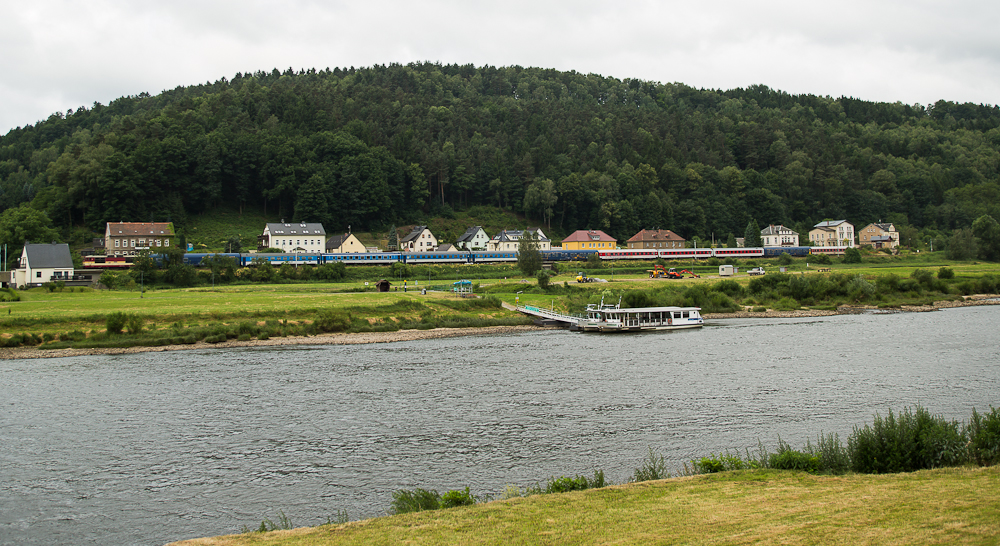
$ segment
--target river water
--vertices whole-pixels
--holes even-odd
[[[394,490],[421,487],[443,491],[470,486],[473,494],[500,493],[507,484],[529,486],[553,476],[587,474],[600,467],[612,482],[625,482],[652,446],[676,470],[684,461],[723,450],[756,447],[758,439],[773,448],[779,436],[798,448],[821,432],[839,434],[844,444],[854,427],[870,423],[872,415],[919,404],[934,413],[961,420],[1000,402],[999,306],[932,312],[788,319],[735,319],[710,321],[702,330],[618,335],[577,334],[561,330],[352,346],[222,349],[0,362],[0,544],[162,544],[173,540],[237,532],[283,512],[296,526],[321,524],[345,510],[352,520],[385,514]]]

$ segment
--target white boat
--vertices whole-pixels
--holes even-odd
[[[589,304],[586,311],[586,316],[578,319],[576,323],[570,326],[572,330],[599,332],[631,332],[653,330],[667,330],[697,328],[703,327],[703,321],[698,307],[663,307],[621,308],[620,303],[615,305],[605,304]]]

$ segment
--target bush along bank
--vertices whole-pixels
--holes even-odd
[[[771,451],[759,441],[756,449],[732,453],[712,454],[690,461],[674,472],[670,472],[663,457],[652,448],[627,480],[631,483],[736,470],[799,471],[816,474],[844,474],[848,473],[879,474],[968,465],[990,466],[1000,464],[1000,410],[991,406],[989,412],[980,414],[974,409],[970,421],[960,422],[933,415],[925,408],[918,406],[898,413],[890,410],[887,416],[875,415],[872,423],[854,428],[845,445],[836,434],[819,434],[815,443],[807,440],[805,445],[797,450],[779,437],[776,451]],[[450,491],[442,495],[427,489],[399,490],[394,492],[389,514],[396,514],[445,508],[494,500],[582,490],[613,485],[606,481],[603,470],[596,470],[591,478],[585,475],[552,477],[546,483],[525,487],[509,485],[499,494],[471,495],[469,489]]]
[[[311,336],[329,333],[391,332],[412,329],[427,330],[437,328],[471,328],[531,324],[530,319],[519,315],[494,317],[485,316],[501,310],[501,301],[495,297],[464,300],[437,300],[427,303],[401,299],[394,303],[371,307],[351,307],[336,309],[298,310],[293,321],[282,311],[227,314],[212,313],[207,324],[200,324],[206,317],[188,315],[150,317],[135,313],[115,312],[90,319],[103,321],[104,331],[86,333],[79,329],[62,333],[40,335],[24,333],[0,339],[0,347],[37,346],[43,349],[79,349],[145,347],[194,344],[199,342],[218,343],[230,340],[247,341],[296,336]],[[170,326],[159,327],[157,320]]]

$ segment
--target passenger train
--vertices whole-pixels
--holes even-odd
[[[390,265],[397,262],[407,264],[440,264],[447,263],[468,264],[510,262],[517,262],[517,251],[461,251],[457,252],[387,252],[334,254],[330,253],[185,253],[184,263],[199,267],[203,260],[211,256],[232,257],[240,267],[250,266],[256,260],[265,260],[273,265],[321,265],[340,262],[346,265]],[[805,257],[811,255],[842,255],[847,247],[758,247],[754,248],[714,248],[658,249],[552,250],[540,251],[545,262],[573,261],[585,261],[595,254],[602,260],[644,260],[705,259],[714,257],[723,259],[770,258],[786,253],[795,257]],[[91,255],[83,258],[84,268],[103,269],[127,268],[132,266],[133,257]],[[160,262],[160,255],[154,255],[154,259]]]

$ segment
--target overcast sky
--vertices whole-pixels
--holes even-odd
[[[718,1],[508,1],[287,0],[279,3],[248,0],[71,0],[0,0],[0,133],[42,120],[52,113],[121,97],[232,77],[235,73],[262,70],[360,66],[418,61],[498,66],[521,65],[723,89],[759,84],[793,93],[858,97],[866,100],[926,104],[940,100],[996,104],[1000,95],[1000,2],[983,0],[932,0],[811,2],[804,0]]]

